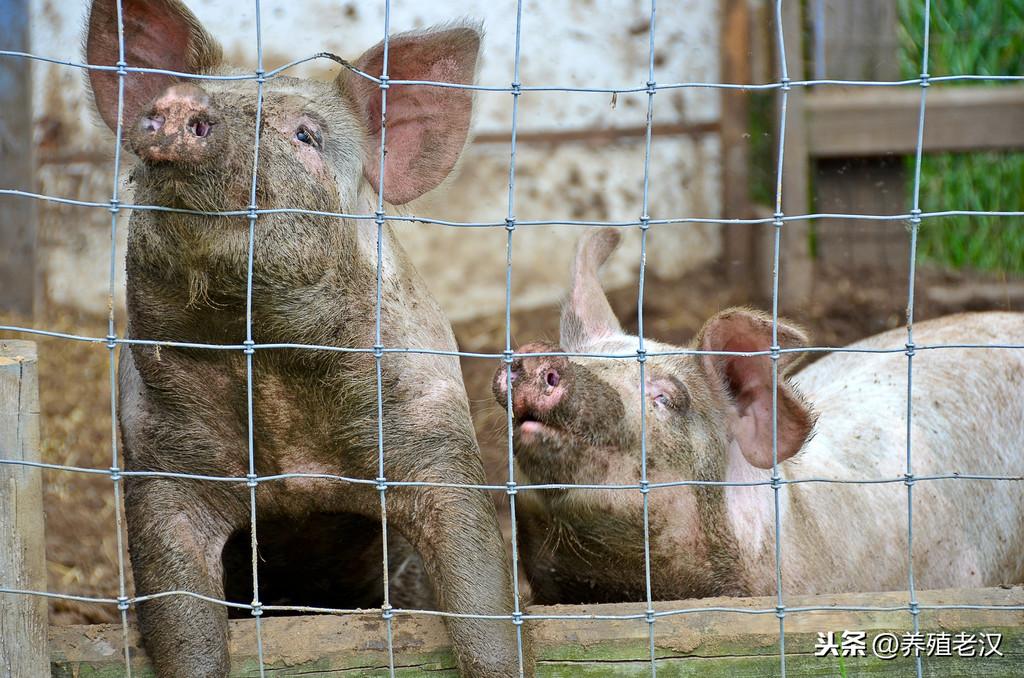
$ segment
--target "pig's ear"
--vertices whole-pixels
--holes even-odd
[[[222,48],[203,28],[194,15],[183,5],[175,0],[121,0],[124,43],[124,58],[127,66],[163,69],[187,73],[205,73],[217,68],[222,60]],[[119,59],[119,43],[117,5],[116,0],[96,0],[91,6],[86,41],[86,57],[91,65],[116,66]],[[125,76],[123,121],[129,124],[143,113],[142,108],[175,80],[174,76],[149,73],[130,73]],[[92,91],[101,117],[111,129],[116,129],[118,104],[118,74],[113,71],[89,70]]]
[[[394,85],[387,88],[386,153],[384,169],[384,199],[393,204],[403,204],[420,196],[440,184],[452,170],[466,142],[472,114],[472,92],[464,89],[426,85]],[[471,84],[475,76],[481,39],[480,30],[471,26],[458,26],[442,29],[431,29],[393,36],[388,43],[388,80],[411,80]],[[378,84],[346,69],[338,77],[338,86],[354,100],[363,117],[367,135],[364,147],[364,174],[376,192],[380,188],[381,91]],[[383,42],[366,51],[354,64],[360,70],[375,77],[382,75]]]
[[[731,434],[749,463],[760,468],[770,468],[772,464],[772,384],[770,356],[747,357],[728,355],[702,355],[701,359],[704,369],[712,383],[721,386],[727,397],[727,419]],[[746,309],[729,309],[718,314],[706,323],[697,338],[698,349],[709,351],[757,352],[770,350],[772,335],[772,318],[763,313]],[[810,407],[782,375],[800,354],[782,353],[779,362],[780,378],[778,382],[778,462],[783,462],[799,451],[810,435],[815,421],[815,415]],[[808,339],[801,329],[780,321],[778,325],[778,344],[782,348],[806,347]]]
[[[620,233],[615,228],[605,228],[597,230],[589,230],[580,238],[572,271],[571,291],[561,313],[561,345],[567,350],[578,350],[595,340],[623,332],[598,279],[598,270],[620,243]]]

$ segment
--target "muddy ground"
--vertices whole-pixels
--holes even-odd
[[[105,469],[111,465],[111,437],[108,351],[103,345],[0,332],[3,337],[33,339],[39,342],[43,456],[46,462]],[[112,484],[106,476],[50,471],[44,473],[49,591],[116,598],[118,583],[117,548]],[[783,314],[807,326],[818,346],[837,346],[904,323],[906,286],[872,286],[870,279],[818,272],[813,297],[802,309],[782,308]],[[711,265],[672,282],[648,277],[645,301],[645,325],[648,336],[675,343],[686,343],[707,317],[721,308],[740,303],[768,308],[764,301],[738,297],[723,285],[722,269]],[[947,272],[925,267],[918,271],[915,317],[920,320],[962,310],[1024,310],[1024,281],[997,276]],[[499,363],[495,360],[463,359],[466,383],[490,481],[501,485],[507,480],[504,414],[490,396],[490,379]],[[50,309],[33,321],[0,316],[0,322],[94,336],[106,335],[106,318],[84,316],[62,309]],[[503,316],[492,316],[455,326],[461,349],[468,351],[499,352],[504,348]],[[539,339],[558,340],[557,307],[547,307],[513,314],[513,340],[516,345]],[[51,600],[51,622],[57,624],[115,622],[115,606],[59,600]],[[637,291],[631,287],[611,293],[612,303],[627,329],[636,331]],[[507,532],[507,501],[503,493],[494,495]]]

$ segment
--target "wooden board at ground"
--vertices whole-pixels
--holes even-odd
[[[780,675],[777,620],[774,598],[718,598],[655,604],[656,611],[694,610],[657,617],[654,626],[658,676],[748,678]],[[871,655],[872,638],[885,631],[901,635],[912,630],[906,592],[794,596],[786,599],[785,634],[786,675],[791,677],[913,675],[913,656],[883,660]],[[528,620],[538,658],[538,677],[651,676],[648,631],[641,603],[608,605],[532,607],[530,615],[575,615],[573,619]],[[266,674],[274,676],[388,676],[385,628],[378,610],[356,615],[264,618],[262,628]],[[1024,587],[963,590],[919,591],[921,633],[1002,634],[997,653],[987,657],[923,657],[926,676],[977,678],[1024,675]],[[118,678],[124,674],[121,628],[109,625],[51,627],[52,674],[55,678],[88,677]],[[457,677],[441,618],[398,614],[393,622],[396,676]],[[258,676],[254,622],[247,620],[231,622],[232,676]],[[833,632],[838,639],[843,631],[865,631],[868,647],[864,657],[813,656],[820,633]],[[130,632],[134,676],[152,676],[135,631]],[[1001,609],[928,609],[935,606],[966,605],[1001,607]],[[634,619],[585,619],[593,615],[637,615]],[[871,610],[849,611],[850,607],[867,607]]]

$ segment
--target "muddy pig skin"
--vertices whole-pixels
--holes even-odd
[[[246,340],[247,217],[194,214],[248,209],[258,111],[256,81],[195,79],[152,73],[131,73],[124,79],[123,140],[136,159],[128,179],[134,188],[134,203],[189,211],[134,210],[130,219],[127,255],[127,336],[137,339],[239,345]],[[333,83],[275,75],[264,84],[259,136],[256,207],[373,215],[381,182],[386,202],[402,205],[437,186],[451,171],[467,138],[473,97],[463,89],[392,85],[387,94],[387,159],[380,177],[381,92],[377,85],[344,68]],[[134,344],[120,351],[119,414],[127,470],[245,478],[248,470],[246,356],[240,351]],[[375,344],[377,229],[374,221],[281,212],[259,215],[255,225],[251,327],[254,342],[370,348]],[[373,480],[378,477],[377,378],[373,354],[302,349],[255,349],[253,370],[255,474],[326,474]],[[260,481],[255,494],[262,574],[261,602],[347,607],[382,604],[381,502],[375,486],[315,477]],[[249,551],[249,489],[246,484],[136,475],[125,480],[128,540],[137,593],[183,592],[250,603],[252,595]],[[432,606],[454,613],[510,614],[513,608],[509,568],[491,501],[478,490],[406,487],[386,491],[395,605]],[[449,356],[387,353],[382,359],[384,472],[390,480],[480,484],[484,478],[458,362]],[[176,593],[138,604],[144,643],[159,676],[225,676],[229,671],[227,607]],[[223,62],[221,47],[184,5],[174,0],[123,0],[124,61],[129,65],[193,74],[243,74]],[[383,229],[382,342],[383,346],[455,350],[451,328],[387,226]],[[481,35],[474,25],[454,24],[392,37],[387,70],[392,80],[474,81]],[[461,675],[499,678],[519,674],[515,627],[508,621],[446,617]],[[86,48],[89,64],[114,65],[119,61],[117,4],[98,0],[90,8]],[[114,71],[88,71],[100,117],[114,130],[118,119],[118,77]],[[380,76],[385,49],[380,43],[351,63],[363,72]],[[533,674],[528,644],[524,673]]]
[[[906,454],[907,334],[901,328],[853,344],[861,349],[895,349],[892,353],[833,353],[796,373],[799,352],[779,354],[777,455],[782,479],[887,479],[895,482],[871,485],[803,483],[780,487],[783,591],[794,593],[900,590],[908,586]],[[641,396],[637,338],[623,333],[599,284],[598,269],[619,241],[615,230],[590,231],[580,242],[561,324],[561,346],[538,343],[522,346],[517,353],[566,352],[631,356],[624,359],[526,355],[512,362],[513,447],[521,481],[542,484],[639,484]],[[772,463],[772,373],[770,356],[689,355],[647,356],[644,377],[649,481],[770,482]],[[916,477],[953,473],[1019,477],[1024,470],[1024,420],[1019,410],[1024,391],[1024,349],[917,349],[913,359],[912,469]],[[773,489],[765,486],[692,485],[649,489],[652,594],[660,600],[725,595],[770,595],[776,592]],[[521,554],[535,598],[540,603],[619,602],[645,600],[642,501],[640,489],[579,489],[520,491],[517,509]],[[1010,480],[922,480],[913,485],[913,566],[917,588],[978,587],[1024,581],[1024,485]],[[993,312],[956,315],[914,324],[914,344],[1024,344],[1024,314]],[[739,352],[769,351],[772,344],[771,317],[758,311],[732,307],[710,318],[688,349]],[[800,328],[780,320],[777,344],[783,349],[808,346],[808,339]],[[495,374],[494,392],[500,406],[508,403],[505,366]],[[677,351],[681,348],[645,339],[648,353]]]

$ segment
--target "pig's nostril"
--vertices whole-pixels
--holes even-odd
[[[142,119],[142,126],[145,131],[152,132],[158,131],[163,126],[165,119],[163,116],[156,115],[152,116],[147,116]]]
[[[549,370],[546,375],[546,382],[549,386],[553,388],[558,386],[560,382],[560,376],[558,372],[554,370]]]
[[[212,126],[208,121],[202,120],[194,120],[189,126],[189,128],[196,137],[204,138],[208,136],[211,130]]]

